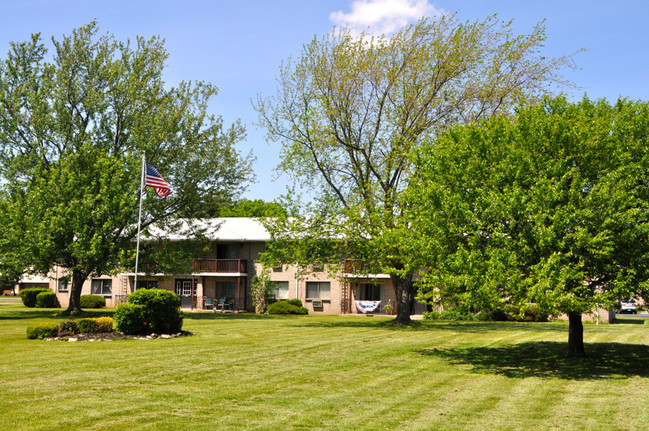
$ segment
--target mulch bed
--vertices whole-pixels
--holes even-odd
[[[186,331],[182,331],[175,334],[161,334],[139,335],[127,335],[120,333],[113,332],[113,333],[76,334],[67,336],[44,338],[48,341],[66,341],[70,342],[85,341],[107,341],[127,339],[143,340],[164,339],[169,339],[194,335],[190,332]]]

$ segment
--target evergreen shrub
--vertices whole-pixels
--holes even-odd
[[[122,303],[117,308],[114,315],[115,324],[118,331],[129,335],[138,335],[147,333],[148,328],[144,320],[143,306],[137,304],[127,303]]]
[[[28,307],[32,308],[36,306],[37,295],[43,292],[51,292],[51,290],[46,288],[29,288],[27,289],[21,290],[19,294],[21,298],[24,305]]]
[[[80,300],[80,307],[83,308],[89,309],[104,308],[106,305],[106,301],[104,297],[97,295],[81,295]]]
[[[128,302],[132,304],[142,306],[142,315],[143,321],[148,329],[145,333],[170,334],[181,332],[183,321],[183,314],[180,308],[180,298],[174,293],[170,291],[162,289],[141,289],[128,296]]]
[[[45,323],[35,323],[28,325],[26,332],[28,339],[42,339],[50,337],[56,337],[58,334],[59,324],[54,322],[47,322]]]
[[[63,321],[59,323],[58,332],[58,336],[63,336],[74,335],[79,333],[79,328],[77,322],[73,320],[68,321]]]
[[[298,307],[302,307],[303,305],[303,304],[300,299],[294,298],[295,299],[291,299],[284,301],[287,302],[287,303]]]
[[[39,293],[36,297],[36,308],[59,308],[60,306],[57,296],[54,292],[48,290],[44,292]]]
[[[98,324],[96,319],[88,318],[83,318],[76,321],[78,328],[79,333],[86,334],[93,334],[98,332]]]
[[[294,300],[289,300],[285,301],[279,301],[269,305],[268,309],[268,313],[276,315],[283,314],[287,314],[304,315],[308,314],[308,309],[302,306],[300,301],[300,306],[294,304],[289,301],[296,301]]]
[[[102,317],[94,319],[97,323],[97,332],[100,333],[109,333],[114,331],[114,319],[110,317]]]

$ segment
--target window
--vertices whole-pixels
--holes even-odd
[[[281,281],[277,282],[273,282],[275,286],[274,292],[275,298],[279,300],[284,299],[289,299],[288,292],[289,287],[288,282],[289,281]]]
[[[279,264],[274,266],[273,265],[272,271],[275,272],[283,272],[283,265]]]
[[[138,280],[137,283],[135,290],[144,289],[157,289],[158,287],[158,281],[156,280]]]
[[[58,291],[61,292],[68,292],[69,282],[69,281],[67,277],[63,277],[58,279]]]
[[[215,293],[217,298],[236,298],[237,283],[229,281],[215,281]]]
[[[192,295],[192,279],[176,279],[175,284],[175,292],[178,297],[184,296],[188,296],[187,297]]]
[[[224,243],[226,244],[217,244],[217,259],[239,259],[239,246],[236,244],[230,244]]]
[[[360,289],[360,295],[359,300],[365,300],[376,301],[381,300],[381,285],[373,283],[363,283],[359,285]]]
[[[306,289],[307,299],[330,299],[330,282],[306,282]]]
[[[112,295],[112,280],[108,279],[93,279],[91,285],[91,293],[95,295]]]

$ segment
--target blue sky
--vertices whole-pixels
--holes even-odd
[[[587,49],[574,58],[579,69],[565,76],[581,88],[570,93],[576,100],[586,93],[592,98],[616,99],[620,96],[632,99],[649,100],[649,2],[642,0],[562,0],[355,0],[185,0],[181,1],[155,0],[0,0],[3,19],[0,28],[0,57],[4,58],[11,41],[27,41],[31,33],[40,32],[46,41],[52,36],[59,37],[96,18],[102,32],[108,32],[123,40],[139,35],[147,37],[159,35],[165,38],[169,56],[164,80],[171,86],[182,80],[202,80],[212,82],[221,90],[210,106],[210,111],[223,117],[227,125],[239,118],[247,127],[248,135],[240,150],[246,152],[252,150],[256,157],[257,184],[251,184],[245,198],[273,200],[285,191],[288,179],[281,177],[275,181],[279,150],[277,144],[266,143],[264,131],[256,128],[257,115],[250,104],[257,94],[269,96],[275,91],[275,77],[282,60],[299,53],[302,45],[343,23],[364,28],[391,29],[425,16],[443,12],[456,12],[461,21],[481,19],[495,13],[503,20],[513,19],[515,29],[521,33],[528,33],[535,23],[545,19],[547,39],[543,53],[550,57],[570,54],[582,48]]]

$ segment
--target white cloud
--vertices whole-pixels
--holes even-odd
[[[443,14],[443,11],[430,4],[428,0],[353,0],[350,13],[346,13],[342,11],[331,12],[330,19],[337,25],[347,27],[358,32],[364,31],[373,35],[390,34],[411,23],[425,16],[437,16]]]

